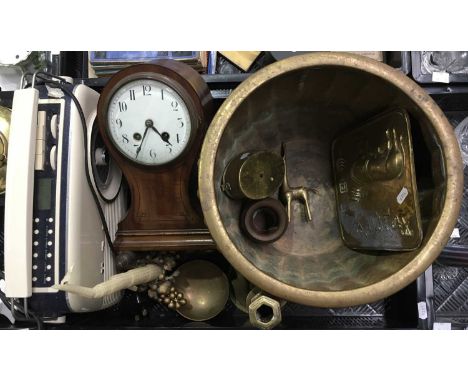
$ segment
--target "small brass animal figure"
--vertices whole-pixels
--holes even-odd
[[[311,192],[317,195],[318,191],[314,188],[300,187],[292,187],[289,185],[287,173],[287,167],[285,149],[285,145],[283,142],[282,147],[282,156],[284,163],[284,177],[283,182],[280,188],[280,197],[284,203],[286,203],[288,219],[289,223],[291,220],[291,205],[293,200],[296,200],[304,204],[306,213],[306,220],[311,222],[312,218],[311,210],[309,203],[309,193]]]

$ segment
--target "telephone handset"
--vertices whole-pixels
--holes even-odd
[[[102,222],[86,176],[86,171],[92,171],[91,159],[95,157],[91,142],[96,129],[94,122],[99,94],[85,85],[66,85],[75,99],[65,91],[42,85],[15,91],[11,119],[5,207],[5,276],[6,296],[12,298],[28,298],[29,306],[44,317],[51,317],[63,313],[93,311],[106,308],[119,301],[121,294],[117,294],[100,299],[89,299],[58,291],[52,287],[67,280],[71,283],[91,287],[109,279],[116,271],[112,253],[106,240]],[[115,168],[107,173],[113,177],[115,196],[109,200],[98,197],[110,236],[114,238],[118,223],[127,210],[124,192],[120,189],[121,171]],[[86,127],[88,150],[84,150],[83,124],[79,110],[83,111]],[[92,186],[98,195],[96,181],[91,175]],[[85,168],[85,155],[88,155],[88,169]]]
[[[5,197],[4,249],[5,257],[5,292],[7,297],[25,298],[32,296],[32,221],[34,174],[34,166],[36,151],[37,123],[39,90],[32,88],[15,91],[14,95],[10,129],[8,161],[6,182],[7,186]]]

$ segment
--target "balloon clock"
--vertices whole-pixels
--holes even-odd
[[[195,188],[191,183],[193,171],[199,156],[202,141],[207,127],[213,115],[213,101],[208,87],[200,74],[186,64],[171,60],[160,60],[155,64],[142,64],[129,67],[112,76],[101,94],[98,107],[98,119],[100,132],[111,156],[121,169],[127,180],[131,194],[131,201],[127,217],[120,223],[114,244],[117,250],[188,250],[214,248],[214,243],[197,209],[198,201]]]

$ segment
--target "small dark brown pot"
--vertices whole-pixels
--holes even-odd
[[[254,202],[250,202],[245,205],[241,213],[240,224],[243,231],[251,239],[257,242],[270,243],[278,240],[283,235],[287,228],[288,224],[288,220],[285,208],[281,202],[272,198],[268,198]]]

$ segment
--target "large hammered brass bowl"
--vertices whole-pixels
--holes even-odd
[[[459,212],[462,192],[462,165],[459,149],[452,128],[443,113],[426,92],[400,72],[384,64],[352,54],[336,53],[317,53],[290,58],[271,65],[252,75],[237,88],[222,105],[210,126],[203,146],[199,168],[199,192],[205,220],[219,249],[233,266],[251,282],[271,294],[294,302],[321,307],[341,307],[373,302],[393,294],[413,281],[437,258],[451,234]],[[332,142],[339,134],[358,126],[370,118],[394,107],[404,107],[410,115],[414,147],[416,174],[424,235],[422,245],[416,250],[408,252],[357,251],[346,248],[341,238],[337,217],[330,149]],[[291,186],[317,187],[318,194],[309,196],[313,221],[305,223],[302,204],[293,204],[292,219],[282,239],[270,244],[253,243],[239,229],[241,202],[229,199],[220,188],[224,168],[232,157],[243,152],[258,150],[272,150],[280,154],[282,142],[286,142],[288,177]]]

